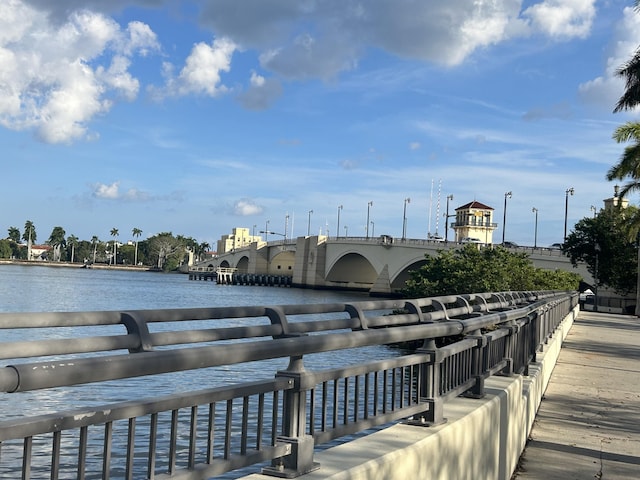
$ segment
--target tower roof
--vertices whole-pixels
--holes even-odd
[[[493,208],[475,200],[471,202],[470,202],[455,209],[456,211],[461,210],[465,210],[473,208],[477,209],[490,210],[494,210]]]

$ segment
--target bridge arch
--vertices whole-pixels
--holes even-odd
[[[237,261],[236,266],[237,270],[241,273],[248,273],[249,267],[249,257],[247,256],[243,256]]]
[[[349,252],[337,259],[327,272],[326,280],[334,282],[344,282],[344,278],[349,278],[349,282],[358,283],[373,284],[378,277],[378,273],[370,261],[362,255],[354,252]]]
[[[411,263],[405,266],[396,273],[390,280],[391,291],[397,291],[405,287],[405,282],[410,279],[410,271],[419,269],[421,267],[426,264],[426,260],[423,255],[422,258]]]
[[[229,268],[231,267],[228,261],[225,259],[220,262],[219,267],[224,268]]]

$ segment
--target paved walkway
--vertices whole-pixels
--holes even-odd
[[[529,442],[521,459],[521,465],[513,478],[518,480],[535,479],[551,480],[622,479],[640,479],[640,319],[636,317],[586,312],[581,312],[567,337],[536,418]]]

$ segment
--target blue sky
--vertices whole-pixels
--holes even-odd
[[[495,208],[495,241],[501,241],[505,193],[513,192],[507,203],[506,239],[525,245],[533,245],[535,206],[538,210],[538,245],[562,242],[567,188],[575,188],[568,209],[569,227],[613,194],[613,184],[604,180],[607,169],[618,160],[624,146],[610,139],[616,127],[637,117],[637,113],[611,113],[625,85],[614,73],[640,45],[640,17],[630,1],[560,0],[529,1],[507,0],[303,0],[219,0],[186,2],[155,0],[0,0],[0,143],[3,147],[0,231],[33,220],[40,241],[46,241],[55,225],[82,239],[110,239],[109,230],[116,227],[125,242],[135,227],[143,230],[142,238],[167,230],[213,244],[235,226],[274,231],[289,236],[306,235],[310,219],[311,232],[335,236],[339,204],[341,235],[364,236],[369,201],[371,234],[401,236],[406,197],[408,238],[425,238],[428,233],[444,235],[446,196],[453,195],[450,210],[475,199]]]

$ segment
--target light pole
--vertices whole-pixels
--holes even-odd
[[[268,235],[269,231],[268,227],[270,222],[268,219],[265,224],[265,241],[268,242]]]
[[[403,242],[406,238],[406,225],[407,221],[406,214],[407,204],[410,203],[410,198],[405,198],[404,200],[403,219],[403,223],[402,238]]]
[[[285,244],[286,242],[288,231],[289,218],[290,218],[289,214],[287,213],[285,216],[285,223],[284,236]]]
[[[591,205],[590,209],[593,213],[593,218],[596,218],[596,207],[592,205]]]
[[[537,248],[537,238],[538,218],[538,210],[535,206],[534,208],[533,206],[532,211],[535,215],[535,219],[534,236],[534,248]]]
[[[310,210],[308,213],[308,227],[307,236],[310,236],[310,229],[311,215],[313,214],[313,210]]]
[[[345,237],[348,237],[348,226],[346,225],[344,226],[345,232]]]
[[[449,212],[449,201],[454,199],[452,198],[454,198],[452,194],[451,194],[446,197],[446,204],[445,225],[445,242],[449,241],[448,240],[448,235],[449,225],[448,221],[449,217],[450,217]],[[451,215],[451,216],[455,216],[456,215]]]
[[[485,247],[489,246],[488,245],[488,234],[489,230],[491,213],[486,213],[484,214],[485,224],[484,222],[485,232]]]
[[[372,231],[372,235],[371,233],[372,238],[375,237],[375,224],[372,220],[370,223],[371,223]]]
[[[564,225],[564,233],[563,242],[566,241],[567,235],[567,227],[568,209],[569,195],[573,196],[574,192],[574,189],[575,188],[571,187],[566,190],[565,208]]]
[[[507,199],[512,197],[512,192],[510,191],[505,193],[504,205],[503,220],[502,242],[503,245],[505,241],[506,221],[507,200]]]
[[[253,226],[252,236],[256,237],[255,236],[256,232],[256,228],[257,226],[255,223]]]
[[[339,205],[337,208],[337,223],[336,234],[336,238],[339,238],[340,220],[340,215],[342,208],[343,210],[343,205]]]
[[[598,312],[598,276],[599,258],[599,254],[601,250],[600,244],[596,242],[594,246],[595,254],[594,285],[594,312]]]
[[[372,200],[367,203],[367,214],[366,233],[366,237],[368,240],[369,236],[369,230],[370,212],[370,208],[373,204]]]

